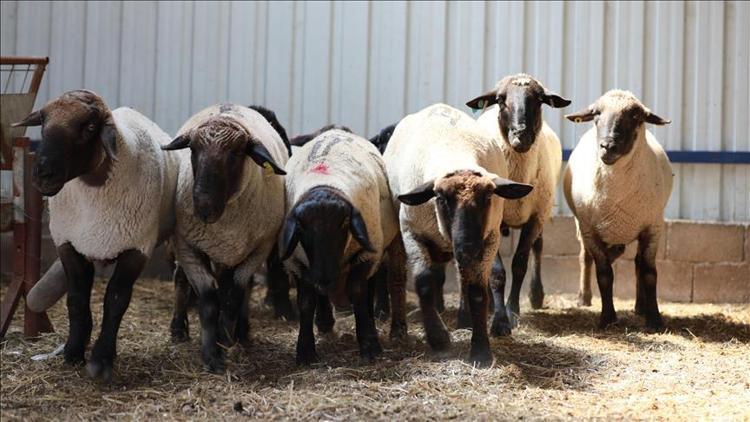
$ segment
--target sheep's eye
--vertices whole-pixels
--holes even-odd
[[[87,125],[86,130],[87,132],[91,133],[95,132],[96,128],[96,125],[93,123],[91,123]]]

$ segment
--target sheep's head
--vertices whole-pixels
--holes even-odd
[[[286,218],[282,236],[282,260],[290,257],[296,247],[300,243],[307,257],[309,268],[308,274],[309,280],[322,294],[327,294],[335,287],[340,275],[343,254],[351,238],[355,239],[365,251],[375,251],[370,242],[366,225],[358,209],[337,189],[329,187],[317,187],[312,189],[299,199]]]
[[[607,165],[611,165],[631,151],[645,122],[662,126],[671,122],[653,113],[641,103],[639,99],[629,91],[615,90],[610,90],[588,107],[575,113],[564,116],[569,120],[576,123],[585,122],[593,120],[596,127],[600,159]]]
[[[239,192],[244,180],[244,166],[246,157],[251,158],[258,165],[270,169],[276,174],[286,174],[274,161],[267,149],[240,124],[232,118],[224,116],[214,116],[194,128],[179,136],[168,145],[161,147],[166,151],[190,148],[192,168],[194,180],[193,187],[193,202],[195,215],[205,223],[214,223],[222,216],[228,202]]]
[[[33,181],[41,193],[48,196],[53,196],[61,190],[65,183],[77,177],[96,172],[103,173],[101,178],[91,178],[92,183],[104,183],[111,160],[116,160],[117,139],[118,133],[111,112],[100,96],[90,91],[77,90],[67,92],[56,99],[49,102],[41,109],[33,112],[24,119],[12,126],[42,126],[42,140],[37,152],[37,157],[33,172]]]
[[[399,200],[405,204],[414,206],[423,204],[436,196],[435,207],[439,223],[454,244],[454,253],[459,262],[466,262],[481,259],[487,237],[493,230],[499,229],[500,221],[491,221],[490,217],[495,209],[501,205],[497,200],[493,200],[496,196],[509,199],[517,199],[525,196],[532,190],[532,186],[514,182],[505,178],[487,176],[473,170],[459,170],[429,181],[409,192],[398,196]]]
[[[542,105],[546,104],[552,107],[559,108],[569,105],[570,101],[546,89],[542,84],[532,77],[526,74],[516,74],[518,75],[507,76],[498,82],[495,88],[476,98],[466,103],[470,107],[476,109],[483,109],[497,103],[499,107],[498,120],[500,131],[505,141],[509,143],[514,150],[521,153],[526,152],[531,148],[542,126]]]

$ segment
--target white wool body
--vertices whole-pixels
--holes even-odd
[[[528,222],[531,217],[536,215],[540,222],[545,223],[551,215],[555,200],[555,190],[561,169],[562,161],[562,148],[559,138],[545,121],[529,151],[522,153],[516,152],[505,139],[500,132],[498,121],[499,106],[493,105],[477,119],[480,126],[491,134],[502,150],[508,169],[508,178],[516,182],[534,185],[534,189],[525,197],[512,201],[508,201],[505,205],[503,215],[503,222],[511,227],[517,228]]]
[[[189,150],[174,151],[184,157],[178,178],[176,208],[176,248],[178,259],[195,287],[201,289],[213,286],[215,281],[194,251],[203,252],[213,263],[237,268],[234,280],[244,282],[261,266],[271,252],[282,224],[285,210],[284,181],[282,177],[256,164],[250,157],[246,157],[241,181],[236,192],[230,198],[220,219],[212,224],[203,223],[194,213],[193,200],[193,173]],[[208,107],[190,118],[178,132],[178,137],[214,116],[230,117],[240,124],[269,151],[273,160],[283,168],[289,158],[286,147],[278,134],[263,116],[252,109],[236,105],[221,104]]]
[[[646,227],[656,234],[660,233],[664,217],[664,211],[672,190],[673,177],[670,162],[664,150],[652,134],[641,124],[632,150],[612,165],[605,165],[598,156],[597,128],[592,127],[582,137],[572,153],[565,171],[564,190],[567,202],[575,214],[580,237],[596,233],[607,245],[623,245],[632,242]]]
[[[172,139],[153,122],[131,108],[118,108],[112,112],[117,131],[117,161],[113,161],[106,182],[101,186],[91,186],[77,178],[66,183],[60,192],[49,199],[50,231],[56,247],[68,242],[81,254],[92,260],[113,260],[122,252],[129,249],[137,250],[149,257],[158,242],[170,236],[174,227],[174,196],[180,159],[161,150],[161,146],[169,143]]]
[[[346,131],[335,129],[324,132],[303,146],[295,150],[286,167],[287,174],[286,179],[287,213],[291,210],[301,197],[315,187],[331,187],[339,190],[360,212],[367,228],[369,240],[376,252],[365,252],[350,232],[342,260],[345,263],[358,254],[360,260],[374,263],[368,278],[377,270],[384,251],[398,233],[398,224],[392,202],[384,161],[376,147],[363,138]],[[299,277],[303,268],[309,265],[306,254],[299,244],[286,264],[288,270]]]
[[[499,146],[478,123],[464,112],[444,104],[435,104],[404,118],[396,127],[384,154],[394,206],[397,211],[406,249],[413,267],[415,259],[422,260],[430,258],[415,241],[415,236],[428,239],[444,251],[453,251],[449,230],[437,217],[434,198],[419,206],[402,206],[396,196],[409,192],[427,181],[443,177],[447,174],[459,170],[472,170],[490,178],[500,177],[507,178],[507,167]],[[492,196],[484,237],[494,236],[495,246],[487,248],[490,252],[482,269],[483,276],[488,276],[491,268],[491,259],[500,241],[498,233],[503,213],[504,199],[496,195]]]

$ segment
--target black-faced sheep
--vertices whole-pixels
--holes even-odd
[[[508,180],[506,164],[499,146],[470,116],[445,104],[435,104],[404,118],[396,127],[384,155],[395,208],[399,210],[400,227],[421,308],[428,343],[435,350],[445,350],[450,344],[450,336],[436,309],[437,293],[445,278],[445,266],[454,256],[461,281],[461,293],[470,310],[473,330],[471,343],[470,360],[483,366],[492,362],[487,331],[488,283],[493,261],[500,243],[500,228],[505,198],[519,198],[528,194],[533,187]]]
[[[655,260],[664,219],[664,209],[671,193],[673,176],[669,159],[655,137],[645,128],[645,124],[665,125],[671,122],[651,112],[630,92],[612,89],[587,108],[565,117],[576,123],[594,120],[594,126],[584,134],[571,155],[564,173],[563,188],[566,200],[575,216],[580,243],[581,283],[579,304],[591,305],[590,273],[592,261],[595,265],[598,284],[602,300],[602,310],[599,326],[603,328],[617,320],[612,298],[613,276],[612,264],[630,242],[638,239],[638,251],[635,260],[637,283],[636,313],[645,316],[647,328],[660,329],[663,325],[657,302],[656,289],[657,274]]]
[[[202,331],[202,356],[207,369],[212,372],[223,372],[225,368],[223,346],[230,346],[236,341],[243,343],[247,340],[246,297],[248,280],[273,251],[284,216],[284,203],[283,166],[288,158],[287,150],[280,136],[262,115],[247,107],[231,104],[222,104],[209,107],[191,117],[179,131],[177,137],[164,150],[190,149],[179,172],[175,205],[177,222],[174,239],[177,260],[197,294]]]
[[[495,308],[490,332],[495,335],[508,335],[517,324],[517,319],[520,312],[519,299],[521,287],[526,274],[530,251],[534,254],[534,264],[529,296],[532,308],[542,308],[544,295],[541,277],[542,234],[544,224],[550,217],[554,204],[556,187],[562,163],[562,149],[559,139],[542,117],[543,104],[558,108],[568,106],[571,102],[548,90],[534,78],[526,74],[518,74],[502,78],[492,90],[468,102],[469,107],[482,109],[489,107],[478,119],[480,126],[487,130],[500,145],[508,167],[508,177],[512,180],[533,185],[535,190],[523,198],[506,204],[503,216],[503,226],[521,229],[521,235],[512,262],[513,279],[506,312],[504,299],[506,272],[500,255],[496,257],[491,280]],[[464,327],[469,325],[467,312],[459,312],[459,326]]]
[[[365,139],[340,128],[321,131],[294,154],[287,164],[286,188],[288,213],[282,236],[282,248],[288,271],[297,279],[300,328],[297,346],[297,363],[308,364],[317,360],[313,330],[313,315],[319,331],[324,333],[332,330],[334,321],[329,297],[337,291],[345,290],[354,310],[360,354],[364,359],[372,359],[381,353],[372,308],[374,285],[370,280],[380,266],[383,254],[397,236],[398,224],[394,212],[383,160],[376,148]]]
[[[42,126],[42,139],[34,169],[34,183],[43,194],[49,197],[50,231],[67,279],[67,302],[70,325],[64,352],[66,362],[74,364],[85,362],[84,353],[92,331],[90,297],[94,274],[94,261],[116,262],[115,269],[106,291],[101,333],[92,350],[87,366],[88,375],[106,380],[111,379],[119,325],[130,301],[133,285],[154,248],[160,241],[170,236],[174,226],[174,196],[179,165],[178,159],[164,154],[159,148],[171,140],[155,123],[130,108],[109,109],[101,97],[90,91],[78,90],[67,92],[15,125],[22,126]],[[56,264],[52,267],[54,281],[60,266]]]

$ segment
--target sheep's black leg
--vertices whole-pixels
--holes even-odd
[[[296,351],[296,360],[297,364],[308,365],[319,360],[315,346],[315,338],[313,330],[313,322],[316,308],[317,294],[312,284],[307,280],[297,280],[297,298],[299,313],[299,330]]]
[[[635,259],[634,259],[636,279],[636,299],[635,304],[634,311],[637,315],[646,316],[646,301],[644,287],[644,277],[643,266],[642,258],[640,253],[636,253]]]
[[[69,335],[64,350],[65,362],[71,364],[81,364],[85,362],[85,349],[90,339],[92,327],[92,321],[90,305],[90,299],[95,267],[68,242],[57,248],[58,254],[65,270],[68,290],[67,297],[67,304],[69,320]]]
[[[329,298],[327,295],[317,294],[317,304],[315,312],[315,323],[319,333],[330,333],[333,329],[335,322],[333,314],[333,308]]]
[[[507,336],[511,334],[511,326],[508,317],[504,299],[506,280],[506,271],[499,252],[495,257],[490,280],[490,284],[494,298],[494,310],[490,332],[495,336]]]
[[[437,312],[442,314],[445,310],[444,289],[445,279],[445,275],[443,272],[443,276],[435,280],[435,294],[436,308]]]
[[[482,366],[486,366],[492,363],[492,355],[489,344],[489,339],[487,334],[488,292],[487,286],[477,283],[471,283],[466,287],[467,293],[467,300],[471,314],[472,322],[472,332],[470,356],[472,363]]]
[[[211,287],[207,287],[198,293],[199,301],[199,313],[202,329],[201,337],[202,343],[202,359],[205,367],[209,372],[216,373],[223,373],[226,369],[223,349],[218,345],[219,336],[218,329],[219,331],[220,302],[218,289]]]
[[[249,333],[249,313],[248,294],[250,287],[248,286],[243,294],[244,298],[242,301],[237,321],[235,333],[235,337],[237,341],[243,348],[248,349],[250,348],[251,344]]]
[[[245,287],[235,280],[235,272],[233,268],[222,270],[218,280],[218,289],[220,304],[219,329],[220,329],[218,337],[221,345],[226,348],[232,347],[237,340],[235,335],[237,330],[237,325],[243,303],[246,300]]]
[[[545,295],[541,279],[541,265],[543,245],[543,237],[541,232],[537,239],[532,246],[532,250],[534,258],[534,265],[529,292],[529,298],[532,309],[540,309],[542,308]]]
[[[647,231],[645,231],[639,236],[638,255],[640,263],[639,275],[640,275],[638,283],[642,285],[642,302],[644,310],[644,315],[646,319],[646,328],[657,331],[663,329],[664,325],[658,306],[656,289],[657,279],[657,272],[655,263],[658,244],[658,236],[654,236]]]
[[[507,306],[509,319],[512,327],[518,327],[518,317],[520,314],[520,292],[527,270],[529,255],[532,246],[541,233],[542,225],[533,217],[522,227],[518,244],[512,262],[512,283]]]
[[[113,274],[108,284],[104,301],[104,310],[101,333],[92,350],[90,359],[87,366],[87,371],[90,377],[100,377],[107,382],[111,379],[113,362],[116,356],[116,344],[120,323],[130,303],[133,285],[140,274],[147,260],[146,256],[139,251],[130,249],[120,254],[117,259],[117,263]]]
[[[402,236],[399,234],[391,243],[387,250],[388,257],[387,262],[387,283],[388,295],[390,299],[391,311],[391,317],[390,338],[403,338],[407,336],[406,311],[406,254]]]
[[[602,303],[602,308],[600,318],[599,328],[604,329],[609,325],[616,322],[617,318],[613,302],[613,284],[614,278],[610,256],[607,245],[597,238],[590,236],[584,239],[586,251],[593,259],[596,268],[597,282],[600,292]]]
[[[290,289],[289,276],[285,270],[278,254],[278,249],[275,245],[267,260],[267,267],[268,271],[267,278],[268,290],[267,292],[266,303],[270,302],[273,306],[276,318],[282,318],[288,321],[292,321],[297,319],[297,314],[290,300],[289,293]]]
[[[173,317],[170,324],[171,340],[176,343],[189,341],[189,333],[188,310],[191,299],[195,294],[182,267],[178,265],[175,270],[173,278],[174,280],[175,293],[174,310]]]
[[[586,250],[585,245],[581,242],[579,257],[580,276],[578,298],[577,302],[579,306],[591,306],[591,300],[592,296],[591,287],[591,267],[594,259],[591,256]]]
[[[362,262],[353,265],[350,271],[347,281],[347,291],[349,299],[352,304],[355,316],[357,337],[360,351],[360,356],[366,360],[372,360],[383,352],[379,342],[373,316],[370,310],[368,281],[366,277],[372,268],[372,264],[368,262]]]
[[[423,322],[428,343],[433,350],[441,351],[447,349],[450,345],[450,336],[441,318],[436,309],[436,292],[435,287],[438,280],[445,277],[445,264],[434,264],[429,267],[424,269],[416,274],[415,279],[415,285],[423,318]]]
[[[376,317],[382,321],[386,321],[390,315],[390,306],[387,285],[388,274],[387,271],[387,266],[384,262],[369,282],[373,284],[375,299],[374,313]]]

